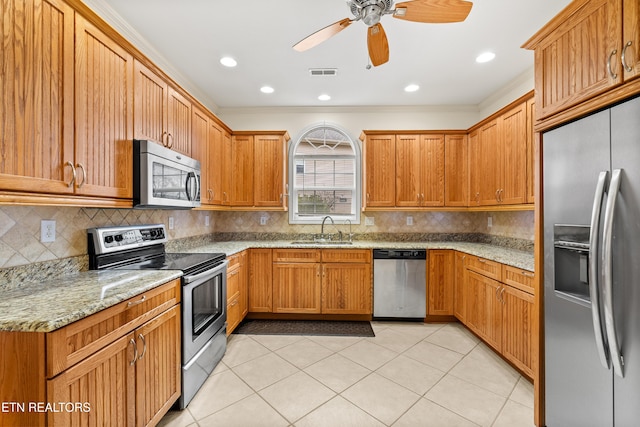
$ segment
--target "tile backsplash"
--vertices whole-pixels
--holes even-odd
[[[154,223],[165,223],[170,240],[210,234],[216,232],[279,233],[311,234],[319,232],[319,225],[289,225],[287,212],[226,212],[194,210],[151,210],[24,206],[1,206],[0,211],[0,268],[4,268],[83,255],[87,254],[86,229],[91,227]],[[369,233],[479,233],[502,237],[508,237],[533,241],[534,215],[532,211],[519,212],[366,212],[366,216],[372,218],[374,225],[365,225],[364,216],[361,223],[352,225],[352,232],[358,234]],[[41,220],[56,220],[56,241],[49,243],[41,243],[40,238]],[[348,233],[348,225],[337,223],[337,229]],[[174,228],[169,230],[169,217],[173,217]],[[407,225],[407,215],[412,217],[413,225]],[[487,227],[488,217],[492,217],[492,228]],[[260,217],[266,217],[266,224],[261,225]],[[205,225],[208,216],[210,225]]]

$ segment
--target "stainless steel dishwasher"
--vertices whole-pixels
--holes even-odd
[[[404,249],[373,249],[374,275],[374,318],[387,318],[424,319],[426,315],[426,250]]]

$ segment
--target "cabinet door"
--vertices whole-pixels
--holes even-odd
[[[134,61],[134,108],[135,138],[143,140],[152,140],[164,145],[166,142],[167,132],[166,132],[168,93],[168,85],[164,80],[138,61]]]
[[[145,324],[135,331],[136,341],[138,349],[138,358],[135,364],[136,372],[136,426],[156,425],[181,394],[181,344],[180,321],[180,308],[178,304]]]
[[[455,271],[454,294],[454,316],[463,323],[466,323],[466,297],[465,299],[466,291],[466,262],[467,254],[455,251]]]
[[[74,11],[61,0],[39,0],[25,1],[11,0],[0,3],[2,42],[0,58],[0,156],[0,189],[52,193],[72,193],[75,189],[67,184],[72,181],[72,169],[67,163],[75,164],[73,151],[74,131]]]
[[[395,135],[367,135],[363,145],[364,155],[364,173],[365,181],[363,187],[363,207],[391,207],[395,206],[395,191],[396,185],[394,178],[396,175],[396,139]]]
[[[504,302],[502,313],[503,334],[502,341],[502,355],[531,377],[534,377],[535,364],[537,363],[537,353],[535,349],[533,332],[534,312],[534,296],[508,286],[503,286],[504,292],[502,292],[501,298]]]
[[[467,310],[466,315],[467,325],[490,345],[498,351],[501,351],[502,335],[502,304],[500,299],[501,283],[472,271],[467,270],[466,285],[467,283]]]
[[[230,202],[231,206],[253,206],[254,201],[253,197],[254,191],[254,140],[253,136],[245,135],[232,136],[231,163],[231,168],[224,172],[231,175],[231,187]]]
[[[232,138],[229,132],[223,131],[222,138],[222,170],[221,172],[222,176],[221,180],[222,188],[222,205],[231,205],[232,189],[232,185],[235,179],[232,174],[233,170],[232,162],[233,160],[233,149]]]
[[[623,74],[620,63],[622,32],[622,23],[620,18],[622,14],[620,0],[592,0],[585,3],[553,31],[544,37],[535,48],[536,102],[540,118],[548,117],[621,83]],[[608,61],[612,66],[609,72]]]
[[[625,81],[636,77],[640,75],[640,3],[636,0],[624,0],[623,7],[623,36],[622,43],[624,55],[624,77]]]
[[[76,135],[75,156],[78,172],[76,190],[78,194],[119,198],[132,198],[133,81],[133,57],[77,13],[76,18],[76,67],[75,74],[76,96],[75,110],[76,114]]]
[[[191,114],[192,106],[190,101],[169,85],[168,96],[167,115],[167,146],[173,150],[191,157]]]
[[[239,254],[240,259],[239,286],[239,308],[241,321],[245,317],[248,312],[248,296],[249,266],[248,262],[249,254],[247,249]]]
[[[494,205],[498,204],[498,193],[500,182],[502,175],[502,150],[500,150],[500,133],[499,129],[500,123],[498,120],[494,120],[479,128],[477,151],[477,160],[479,164],[475,165],[479,172],[476,178],[479,180],[479,205]]]
[[[534,132],[535,104],[532,99],[527,101],[527,150],[526,148],[527,156],[527,170],[526,174],[527,178],[526,190],[527,198],[526,203],[535,203],[535,194],[534,189],[536,165],[536,147],[539,143],[540,137],[539,133]]]
[[[205,172],[207,175],[207,187],[202,192],[207,194],[206,202],[211,205],[223,205],[223,175],[226,167],[225,146],[223,139],[223,131],[213,119],[209,117],[208,147],[207,170]]]
[[[312,313],[319,314],[321,311],[321,282],[320,271],[321,267],[319,263],[273,263],[273,313]]]
[[[371,264],[333,263],[322,264],[322,314],[372,314],[372,296],[371,291],[372,287],[371,272]]]
[[[526,203],[527,165],[527,138],[528,138],[526,101],[501,116],[500,137],[500,150],[502,154],[502,165],[499,186],[499,204],[521,204]]]
[[[201,177],[200,181],[201,187],[201,200],[202,204],[212,204],[212,196],[210,171],[212,168],[210,165],[210,147],[208,135],[209,127],[209,122],[207,114],[195,107],[192,108],[192,131],[191,142],[192,146],[191,155],[194,159],[200,161],[201,167]]]
[[[444,157],[445,153],[445,140],[444,135],[436,134],[438,135],[421,135],[421,151],[420,155],[421,163],[421,180],[420,189],[421,206],[430,206],[434,207],[444,206],[444,196],[445,188],[444,184],[445,172],[445,161]]]
[[[445,169],[444,186],[445,184],[444,203],[445,206],[469,206],[469,153],[467,135],[445,135]]]
[[[254,206],[259,207],[284,207],[284,188],[285,184],[284,179],[286,167],[286,144],[283,136],[273,135],[254,135]]]
[[[455,256],[454,251],[448,250],[428,250],[427,283],[427,315],[453,315],[454,297],[455,263]]]
[[[121,338],[52,379],[47,381],[47,398],[50,403],[65,402],[87,402],[90,406],[89,411],[61,411],[48,413],[48,424],[57,426],[86,425],[107,425],[130,426],[136,425],[136,408],[135,371],[136,359],[134,359],[135,335],[131,333]],[[178,357],[178,369],[181,362]]]
[[[248,312],[272,312],[273,305],[272,272],[272,249],[251,249],[249,256],[249,273],[248,296]]]
[[[480,203],[480,191],[482,165],[480,157],[480,149],[479,130],[475,130],[469,134],[468,140],[469,150],[469,206],[478,206]]]
[[[422,179],[421,165],[423,161],[421,146],[421,135],[396,135],[396,199],[395,204],[399,207],[416,207],[421,205]]]

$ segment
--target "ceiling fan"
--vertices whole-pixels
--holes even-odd
[[[385,31],[379,21],[383,15],[391,14],[395,18],[424,23],[449,23],[465,21],[472,7],[472,2],[461,0],[417,0],[401,2],[394,6],[394,0],[346,0],[354,19],[346,18],[336,22],[308,36],[293,46],[295,50],[302,52],[315,46],[335,35],[346,28],[352,23],[361,20],[368,26],[368,35],[367,39],[369,55],[372,64],[376,66],[386,63],[389,58],[389,47]]]

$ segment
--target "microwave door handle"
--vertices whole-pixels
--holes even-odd
[[[193,172],[189,172],[186,179],[185,186],[185,190],[187,198],[190,202],[194,200],[194,198],[192,194],[192,189],[191,182],[195,177],[195,173]]]
[[[609,355],[607,351],[607,344],[602,323],[600,305],[600,285],[598,263],[598,253],[600,229],[599,231],[603,199],[608,178],[609,171],[601,171],[599,176],[595,192],[590,226],[589,249],[588,259],[589,271],[589,276],[588,281],[591,306],[591,310],[595,339],[599,357],[602,365],[609,370]]]
[[[622,378],[624,377],[623,367],[624,363],[620,350],[617,338],[617,334],[613,309],[612,251],[613,224],[622,174],[622,169],[617,169],[612,172],[612,177],[608,194],[604,218],[603,243],[603,252],[602,256],[603,266],[603,301],[605,324],[613,368],[615,374]]]

